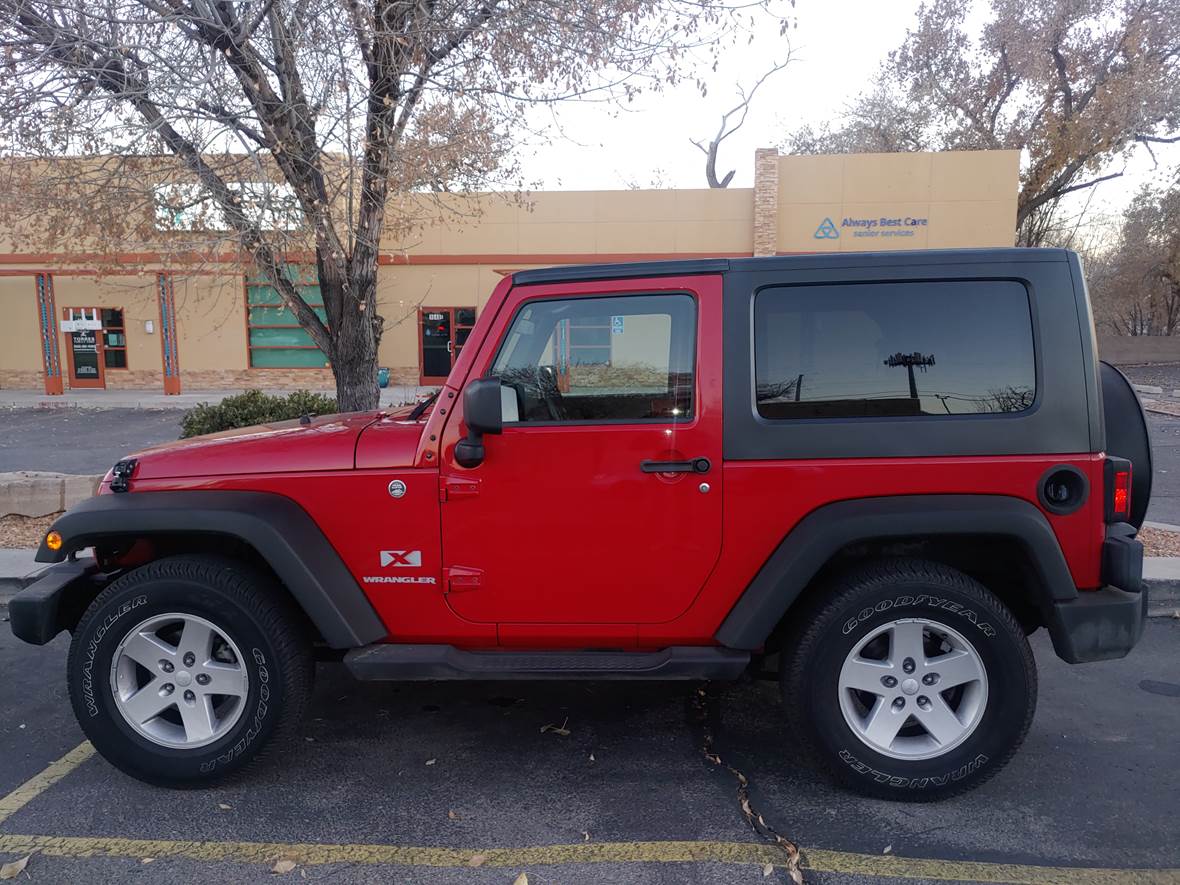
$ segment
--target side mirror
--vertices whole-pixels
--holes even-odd
[[[482,438],[484,434],[501,434],[503,422],[501,385],[499,378],[484,378],[470,382],[464,390],[464,420],[468,429],[468,437],[456,443],[454,451],[455,462],[466,468],[476,467],[484,461],[485,453]]]

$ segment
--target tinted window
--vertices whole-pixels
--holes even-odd
[[[691,417],[693,408],[696,309],[694,300],[686,294],[621,296],[538,301],[524,305],[515,317],[490,373],[515,393],[518,406],[516,420],[521,422],[651,420],[679,420]]]
[[[807,418],[936,415],[1017,412],[1030,408],[1036,391],[1030,310],[1027,292],[1020,283],[1003,281],[962,281],[766,288],[755,299],[756,402],[759,414],[767,418]]]

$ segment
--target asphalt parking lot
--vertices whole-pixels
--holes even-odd
[[[0,409],[0,471],[32,470],[77,474],[104,474],[115,461],[127,454],[150,445],[176,440],[180,433],[179,423],[183,412],[174,410],[53,408],[49,409]]]
[[[0,628],[0,862],[31,854],[27,882],[258,882],[297,878],[336,882],[512,883],[522,871],[536,883],[725,883],[785,881],[782,852],[752,831],[740,810],[734,774],[704,759],[704,730],[713,732],[717,754],[751,781],[751,802],[771,826],[801,844],[809,882],[962,881],[1051,883],[1180,882],[1180,855],[1176,819],[1180,789],[1180,620],[1155,618],[1138,648],[1124,661],[1069,667],[1055,658],[1044,634],[1032,637],[1041,672],[1040,707],[1025,746],[1006,770],[978,791],[938,805],[892,804],[841,794],[797,758],[773,682],[710,687],[704,708],[694,700],[699,686],[687,683],[359,684],[334,665],[320,666],[315,703],[300,740],[242,779],[212,789],[177,792],[147,787],[120,774],[88,750],[70,712],[63,676],[67,636],[41,649],[24,645]],[[283,877],[270,872],[280,858],[298,865]],[[563,723],[569,735],[540,729]]]

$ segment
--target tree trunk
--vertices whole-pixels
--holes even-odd
[[[343,301],[338,325],[331,330],[334,346],[331,364],[336,382],[338,407],[342,412],[375,410],[379,405],[379,389],[377,381],[378,360],[377,351],[379,319],[376,314],[376,284],[375,273],[369,273],[352,280],[351,293],[339,293]]]

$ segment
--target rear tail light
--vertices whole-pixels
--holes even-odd
[[[1124,458],[1110,457],[1105,460],[1104,472],[1105,480],[1105,519],[1106,523],[1125,522],[1130,521],[1132,484],[1132,463]]]

